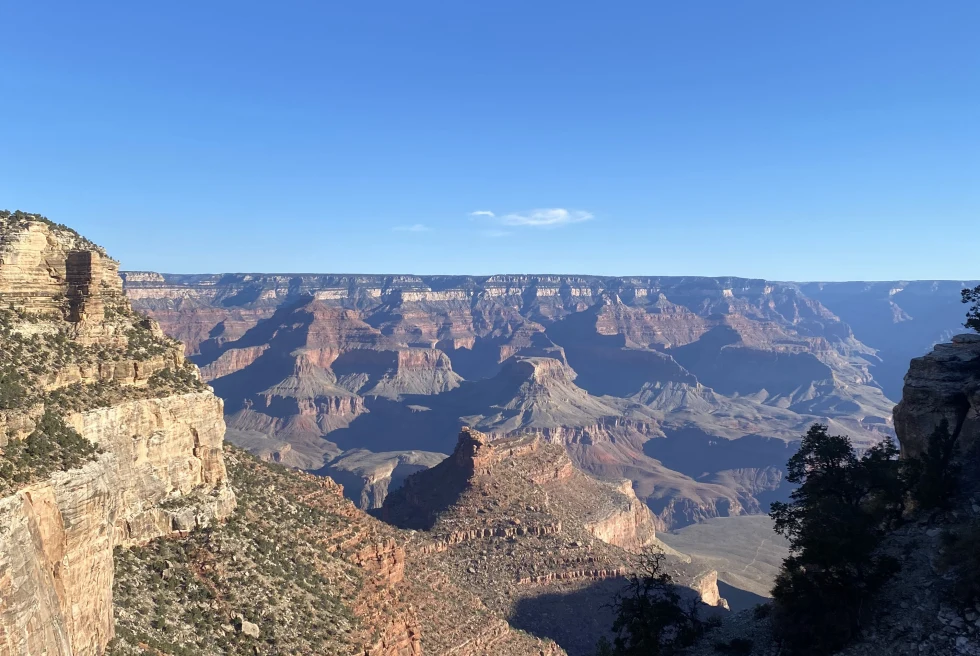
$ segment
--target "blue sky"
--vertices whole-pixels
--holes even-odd
[[[181,272],[251,271],[473,273],[511,272],[743,276],[801,280],[980,278],[980,45],[980,2],[969,1],[671,2],[223,2],[34,2],[0,3],[5,45],[0,61],[0,80],[5,96],[0,115],[0,207],[36,211],[75,227],[106,247],[126,268]]]

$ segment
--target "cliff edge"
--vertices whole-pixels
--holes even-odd
[[[895,428],[904,456],[916,456],[926,451],[930,435],[946,419],[951,431],[957,432],[963,453],[980,437],[980,334],[962,334],[954,337],[951,343],[937,344],[931,353],[912,360],[907,374],[901,402],[894,409]]]
[[[155,322],[134,313],[123,295],[117,264],[99,247],[69,229],[35,214],[0,212],[0,655],[49,654],[101,654],[114,633],[112,603],[113,549],[204,526],[227,517],[235,508],[235,495],[227,484],[222,451],[224,424],[222,403],[201,380],[196,367],[184,360],[182,344],[164,336]]]

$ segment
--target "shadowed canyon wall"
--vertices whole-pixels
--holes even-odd
[[[793,443],[815,421],[866,445],[892,434],[892,401],[911,354],[919,356],[960,321],[947,310],[957,302],[960,283],[801,284],[734,278],[539,276],[382,276],[234,274],[180,275],[126,272],[126,293],[135,305],[180,339],[226,404],[230,439],[267,459],[345,477],[349,496],[368,508],[400,482],[377,474],[397,467],[402,452],[448,453],[454,446],[447,439],[462,423],[499,436],[533,432],[567,447],[577,465],[598,476],[631,479],[638,495],[654,509],[662,526],[679,526],[710,517],[757,512],[787,492],[781,473]],[[342,458],[350,450],[373,452],[374,466]]]

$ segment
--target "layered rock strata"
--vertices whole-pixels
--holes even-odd
[[[629,481],[613,484],[597,480],[576,469],[561,445],[551,444],[534,435],[496,439],[472,429],[463,429],[452,456],[432,468],[413,475],[386,499],[379,515],[396,525],[418,530],[408,551],[409,567],[437,568],[476,592],[488,607],[507,617],[520,628],[553,638],[571,654],[585,654],[609,628],[606,617],[589,616],[587,611],[611,600],[635,565],[632,554],[650,549],[669,550],[656,538],[654,515],[634,495]],[[671,567],[678,580],[691,588],[706,604],[723,605],[714,572],[671,550]],[[571,600],[583,597],[581,605]]]
[[[74,655],[102,654],[112,635],[113,547],[145,543],[154,538],[214,523],[231,514],[236,497],[227,484],[221,449],[224,431],[222,403],[199,381],[195,368],[185,365],[181,346],[163,335],[153,323],[132,313],[123,295],[117,263],[86,239],[37,215],[3,212],[0,216],[0,304],[4,308],[0,333],[3,392],[0,399],[0,480],[8,494],[0,499],[0,655],[45,654]]]
[[[318,472],[347,450],[449,452],[454,445],[445,439],[461,422],[499,436],[533,430],[568,447],[577,465],[607,479],[631,478],[640,497],[654,508],[663,526],[676,527],[705,518],[756,512],[786,492],[780,475],[788,456],[786,448],[754,449],[760,435],[793,444],[816,421],[864,445],[891,434],[891,406],[869,371],[881,361],[836,315],[792,284],[733,278],[541,276],[368,276],[239,274],[208,276],[126,273],[126,291],[137,307],[161,321],[168,334],[188,339],[188,351],[226,402],[232,440],[260,456]],[[350,480],[349,497],[372,505],[370,482],[359,488]],[[759,472],[752,484],[744,484],[749,470]],[[720,452],[705,463],[702,450]]]
[[[901,402],[894,408],[894,421],[903,455],[914,456],[924,453],[928,446],[929,438],[943,421],[947,422],[948,429],[957,435],[962,451],[968,451],[980,436],[980,334],[965,334],[954,337],[951,343],[936,345],[931,353],[912,360],[907,374]]]

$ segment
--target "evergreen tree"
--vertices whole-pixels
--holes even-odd
[[[813,655],[833,653],[852,641],[859,633],[868,598],[898,570],[897,561],[874,553],[886,530],[900,519],[905,493],[897,449],[890,440],[871,447],[860,459],[846,436],[829,435],[826,426],[815,424],[804,437],[799,450],[788,462],[788,481],[800,485],[791,495],[791,503],[773,503],[770,515],[775,520],[775,530],[790,539],[790,552],[773,588],[774,610],[774,629],[776,636],[791,654]]]
[[[692,644],[702,630],[703,625],[698,616],[697,599],[693,598],[688,603],[684,603],[670,575],[664,568],[665,556],[661,551],[645,553],[638,572],[629,578],[625,590],[617,596],[614,606],[616,617],[613,627],[614,639],[611,643],[603,638],[597,648],[597,656],[669,656]]]
[[[968,328],[980,333],[980,284],[978,286],[972,289],[964,289],[961,291],[963,303],[972,303],[972,305],[968,310],[967,315],[967,319],[964,325]]]

